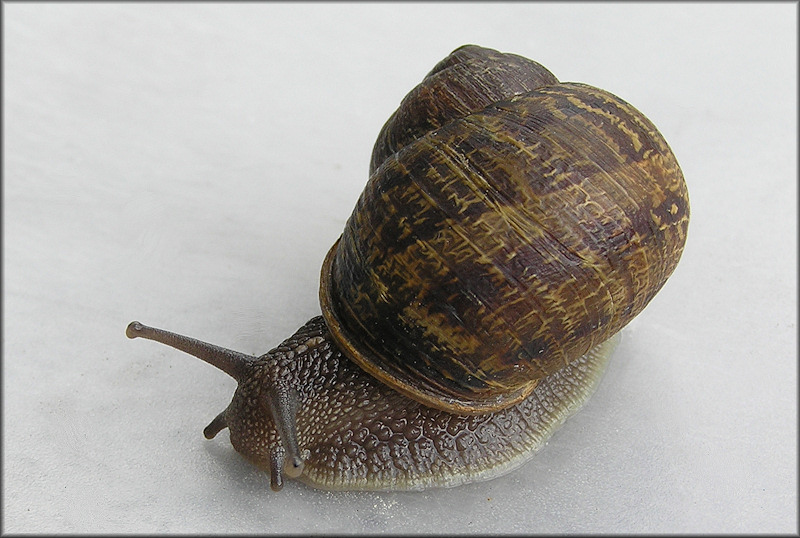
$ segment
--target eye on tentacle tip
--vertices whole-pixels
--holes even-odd
[[[130,339],[134,339],[140,336],[145,327],[144,325],[137,321],[133,321],[126,327],[126,336]]]
[[[285,474],[291,478],[298,478],[302,474],[304,467],[304,463],[302,459],[298,456],[292,456],[294,457],[287,458],[284,464],[284,470]]]

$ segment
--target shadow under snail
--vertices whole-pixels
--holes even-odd
[[[227,426],[234,449],[270,474],[272,490],[282,489],[285,475],[322,489],[416,489],[452,486],[499,476],[523,464],[594,392],[623,327],[646,306],[676,268],[684,246],[689,220],[688,192],[678,163],[658,129],[633,106],[605,91],[580,83],[563,83],[540,64],[517,55],[466,44],[447,56],[408,94],[380,132],[372,154],[369,179],[340,238],[329,251],[321,271],[320,300],[322,312],[276,348],[257,358],[132,321],[126,335],[158,341],[193,355],[223,370],[239,383],[231,402],[203,431],[209,440]]]

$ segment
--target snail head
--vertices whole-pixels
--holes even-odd
[[[284,369],[276,367],[277,361],[270,352],[260,357],[245,354],[161,329],[150,327],[135,321],[128,325],[126,332],[128,338],[143,338],[164,344],[194,356],[222,370],[237,381],[238,387],[229,406],[215,417],[202,431],[207,439],[213,439],[222,429],[231,428],[231,441],[238,451],[258,466],[269,470],[272,490],[280,490],[283,485],[283,474],[295,479],[301,475],[304,467],[298,446],[296,427],[296,417],[300,399],[298,391],[286,374]],[[265,445],[257,440],[269,439]]]

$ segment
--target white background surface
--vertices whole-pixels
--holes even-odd
[[[6,3],[4,11],[3,344],[3,530],[7,532],[484,532],[797,532],[797,168],[797,6],[793,4],[353,4],[71,4],[45,5]],[[233,452],[226,432],[209,442],[200,431],[229,401],[235,382],[202,362],[154,343],[126,340],[123,329],[133,318],[251,353],[264,353],[317,313],[318,271],[324,255],[340,233],[364,184],[371,146],[380,127],[404,96],[436,62],[463,43],[475,43],[536,59],[565,81],[581,81],[609,90],[634,104],[659,126],[681,162],[691,195],[692,217],[684,259],[661,293],[629,327],[596,397],[524,468],[491,482],[419,493],[325,493],[291,482],[279,494],[270,491],[268,478]]]

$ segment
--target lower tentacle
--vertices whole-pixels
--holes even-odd
[[[283,488],[284,482],[283,475],[283,471],[285,463],[285,451],[282,446],[274,446],[270,452],[270,467],[269,471],[270,475],[271,487],[272,491],[279,491]]]
[[[209,425],[204,428],[203,433],[205,438],[210,440],[214,438],[221,430],[227,428],[226,418],[225,416],[227,411],[223,411],[213,419]]]

